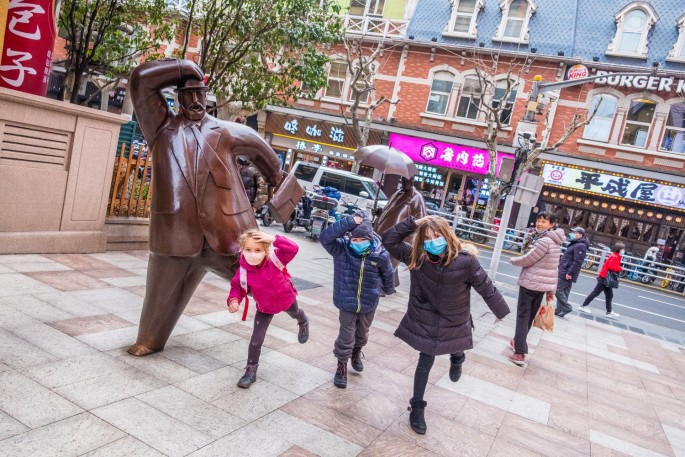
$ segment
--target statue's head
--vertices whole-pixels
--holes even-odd
[[[188,79],[180,86],[177,89],[178,96],[182,111],[183,116],[192,121],[199,121],[203,119],[206,113],[206,95],[208,90],[203,81],[199,81],[194,79]]]

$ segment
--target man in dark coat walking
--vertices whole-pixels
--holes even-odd
[[[571,241],[560,261],[558,273],[558,283],[556,292],[557,304],[555,315],[563,317],[572,311],[572,307],[568,302],[569,297],[573,283],[577,282],[580,273],[581,267],[585,259],[590,243],[589,239],[586,237],[585,230],[579,226],[570,231]]]
[[[165,59],[141,64],[133,72],[130,79],[130,88],[136,116],[152,153],[154,190],[152,194],[149,243],[150,251],[146,288],[137,341],[127,350],[132,355],[143,356],[162,350],[190,298],[207,271],[211,271],[228,280],[232,279],[238,264],[239,252],[238,235],[249,228],[258,228],[236,165],[236,156],[244,156],[260,170],[272,186],[278,185],[283,177],[278,157],[268,144],[251,128],[236,123],[220,121],[206,113],[205,106],[207,88],[203,82],[203,71],[190,60]],[[177,86],[182,114],[175,114],[170,109],[161,89]]]

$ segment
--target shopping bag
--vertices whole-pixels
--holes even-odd
[[[282,224],[288,221],[297,204],[304,194],[304,190],[300,185],[294,175],[290,174],[286,174],[282,181],[278,186],[268,204],[271,213],[275,221]]]
[[[552,332],[554,325],[554,317],[555,309],[552,301],[547,301],[547,303],[541,305],[535,317],[533,322],[533,326],[541,329],[546,332]]]

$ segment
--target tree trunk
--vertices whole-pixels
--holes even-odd
[[[81,85],[83,81],[83,77],[81,72],[77,70],[77,71],[73,73],[73,83],[71,86],[70,103],[74,104],[78,104],[78,98]]]
[[[499,205],[502,192],[502,184],[498,183],[493,183],[495,184],[488,183],[489,189],[489,197],[487,206],[484,213],[483,222],[492,223],[496,215]]]

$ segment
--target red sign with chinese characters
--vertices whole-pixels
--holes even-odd
[[[56,18],[60,0],[10,0],[8,6],[2,54],[0,61],[0,87],[14,89],[22,92],[44,96],[47,91],[56,31]]]

